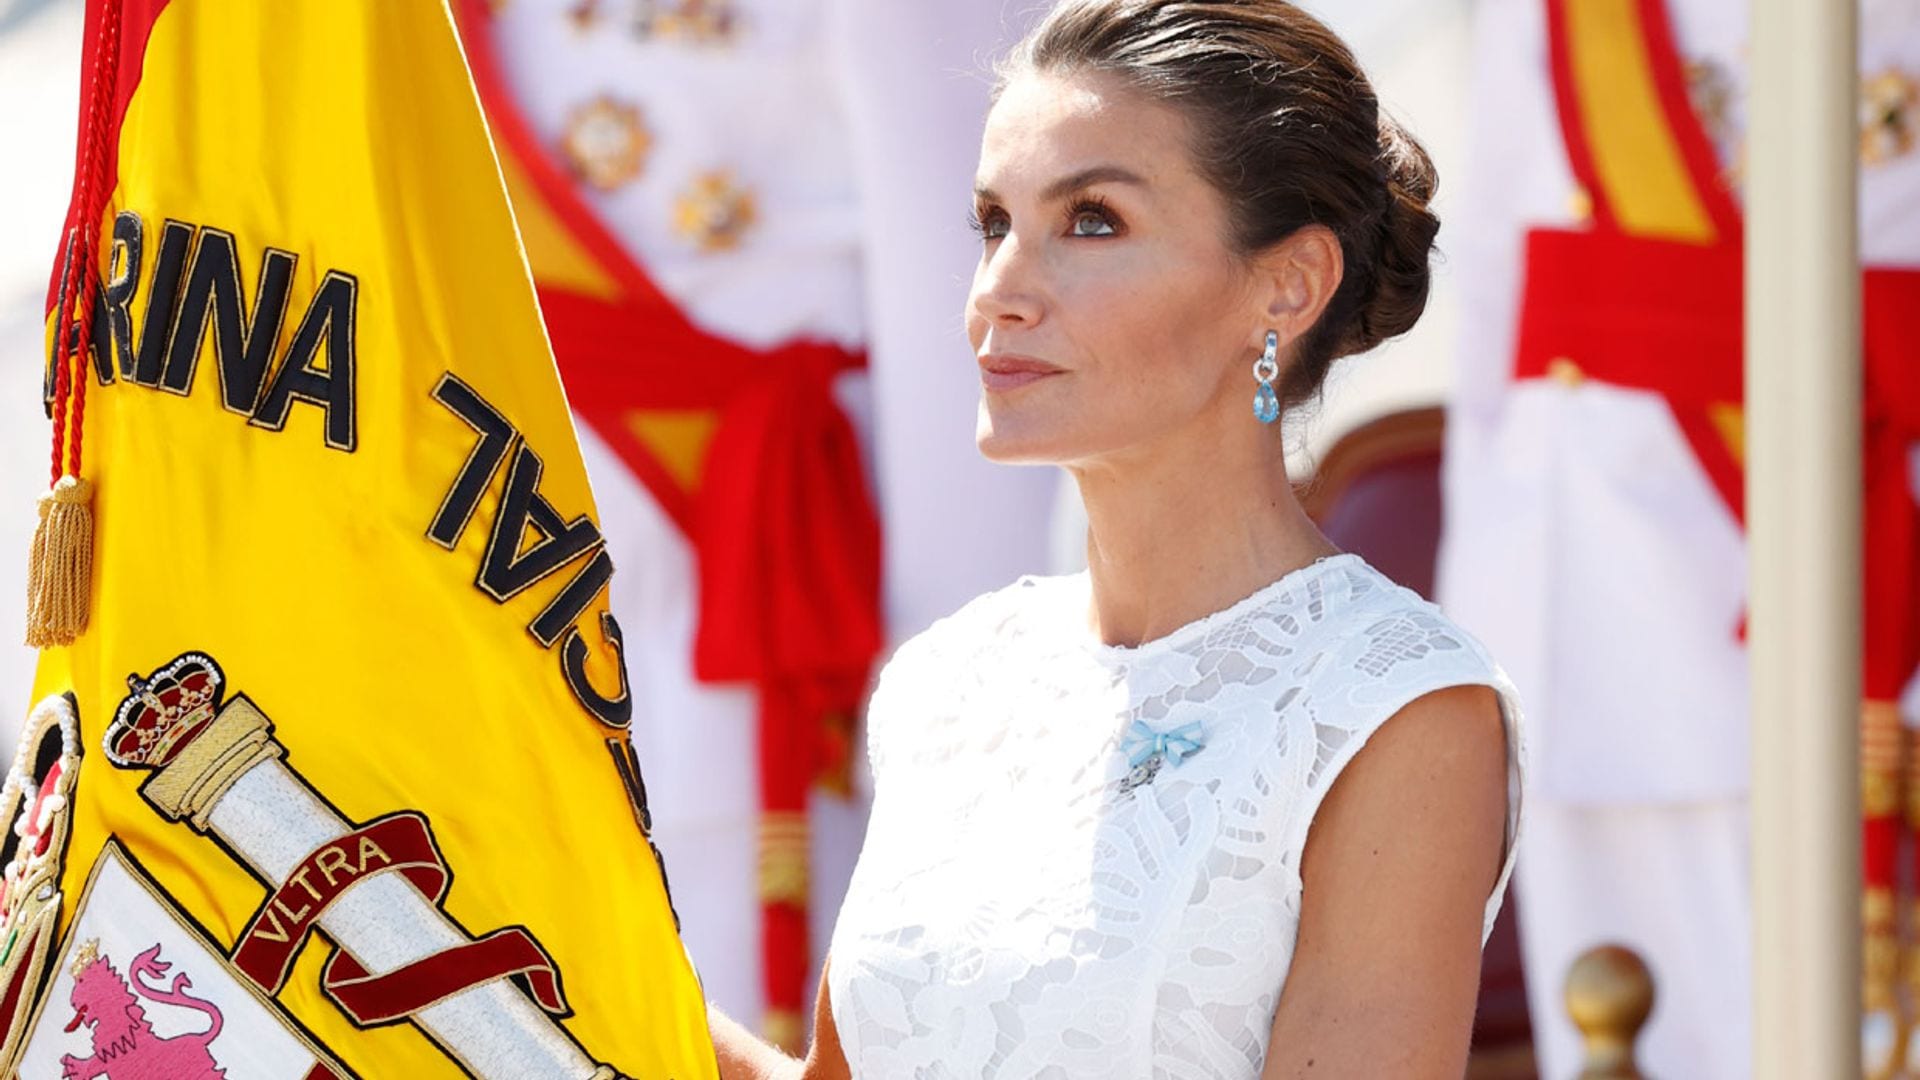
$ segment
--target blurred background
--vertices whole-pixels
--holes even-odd
[[[867,790],[857,713],[818,704],[807,688],[862,677],[879,656],[835,655],[814,672],[738,646],[741,625],[805,634],[772,612],[723,610],[710,583],[735,573],[832,580],[864,542],[864,506],[877,512],[884,573],[875,615],[892,645],[1017,574],[1076,570],[1084,537],[1072,487],[1052,470],[990,467],[972,449],[978,382],[960,319],[978,244],[964,222],[993,61],[1045,8],[1034,0],[454,0],[597,491],[636,701],[634,732],[685,938],[713,1001],[794,1045],[864,828]],[[1330,536],[1444,605],[1504,662],[1528,703],[1533,783],[1514,896],[1487,954],[1473,1076],[1571,1078],[1581,1069],[1580,1033],[1562,998],[1577,956],[1602,942],[1630,946],[1658,989],[1638,1049],[1648,1075],[1728,1079],[1751,1074],[1739,243],[1748,61],[1745,0],[1309,0],[1356,51],[1386,109],[1422,141],[1439,167],[1440,255],[1428,312],[1410,335],[1338,366],[1323,396],[1284,422],[1292,473]],[[1816,721],[1861,726],[1867,845],[1865,1039],[1870,1076],[1899,1076],[1913,1048],[1912,946],[1904,937],[1914,716],[1920,451],[1915,272],[1920,263],[1920,4],[1860,0],[1860,238],[1867,285],[1867,688],[1858,714]],[[23,576],[48,443],[38,398],[46,285],[71,179],[82,8],[80,0],[0,0],[0,373],[0,576]],[[1634,1026],[1645,996],[1626,954],[1606,954],[1583,971],[1588,1024]],[[34,655],[0,646],[0,697],[25,713]],[[23,584],[0,588],[0,627],[23,625]],[[745,564],[727,531],[762,537]],[[768,931],[801,918],[803,942]],[[858,452],[831,451],[849,430]]]

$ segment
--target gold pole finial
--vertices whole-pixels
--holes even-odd
[[[1577,958],[1568,973],[1564,994],[1567,1010],[1585,1041],[1584,1064],[1578,1080],[1644,1080],[1635,1060],[1634,1043],[1651,1013],[1656,993],[1648,967],[1634,951],[1621,945],[1604,945],[1587,950]]]

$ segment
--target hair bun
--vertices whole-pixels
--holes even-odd
[[[1422,314],[1430,291],[1430,257],[1440,222],[1429,206],[1437,187],[1437,173],[1425,149],[1383,110],[1379,120],[1380,163],[1386,180],[1384,206],[1376,228],[1378,251],[1372,282],[1357,306],[1352,332],[1339,350],[1343,354],[1362,352],[1409,330]]]

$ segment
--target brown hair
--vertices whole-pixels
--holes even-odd
[[[1334,359],[1370,348],[1413,327],[1425,306],[1429,287],[1429,257],[1440,222],[1428,207],[1438,179],[1426,151],[1379,107],[1374,91],[1346,45],[1322,23],[1285,0],[1062,0],[1000,66],[1000,85],[1019,73],[1109,73],[1152,98],[1184,110],[1193,126],[1195,160],[1228,203],[1232,245],[1242,256],[1260,252],[1309,224],[1323,224],[1340,240],[1344,263],[1343,281],[1317,323],[1303,338],[1279,388],[1289,407],[1317,394]]]

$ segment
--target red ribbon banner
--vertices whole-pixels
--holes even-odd
[[[246,976],[272,995],[281,989],[308,934],[332,903],[356,884],[380,873],[398,872],[426,898],[438,905],[448,888],[451,877],[423,815],[404,811],[375,820],[327,843],[305,857],[258,910],[235,948],[232,961]],[[459,992],[503,978],[521,978],[534,1001],[550,1014],[565,1015],[568,1011],[555,964],[525,928],[509,927],[375,976],[345,952],[335,951],[323,968],[322,987],[348,1016],[363,1027],[392,1023]]]
[[[237,967],[268,994],[278,994],[308,933],[331,904],[350,887],[375,874],[399,871],[423,895],[437,904],[444,895],[450,876],[432,838],[426,819],[415,811],[404,811],[372,821],[316,849],[299,863],[284,882],[261,906],[241,936],[232,958]]]
[[[336,951],[323,969],[323,987],[336,1004],[360,1026],[372,1026],[397,1021],[464,990],[504,977],[523,976],[534,1000],[549,1014],[565,1015],[568,1010],[552,960],[522,927],[502,929],[471,943],[445,950],[380,976],[372,976],[347,953]]]

